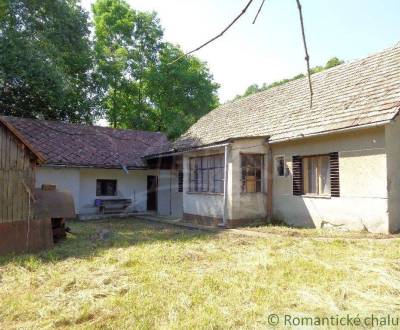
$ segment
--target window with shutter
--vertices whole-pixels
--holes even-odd
[[[339,156],[338,152],[333,152],[335,153],[330,153],[330,171],[331,191],[331,196],[334,197],[340,197],[340,183],[339,162]]]
[[[339,156],[337,152],[326,155],[310,156],[293,156],[293,195],[316,195],[323,196],[340,197],[339,160]]]
[[[293,195],[297,196],[301,196],[304,192],[303,187],[303,166],[302,157],[298,156],[293,156],[292,160],[293,172]]]
[[[183,172],[181,169],[178,173],[178,192],[183,192],[183,183],[184,179]]]

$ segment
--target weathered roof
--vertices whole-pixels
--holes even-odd
[[[277,141],[302,136],[377,123],[393,119],[399,111],[400,107],[400,44],[392,48],[357,61],[346,63],[311,76],[314,93],[312,109],[310,106],[310,96],[307,78],[298,79],[276,87],[221,106],[203,117],[174,143],[174,148],[179,149],[223,141],[234,137],[270,135],[270,141]]]
[[[22,143],[33,156],[34,157],[36,162],[39,163],[43,163],[45,160],[44,156],[33,147],[19,132],[2,117],[0,115],[0,122],[7,130],[11,132],[14,137]]]
[[[66,123],[64,122],[48,121],[4,116],[0,118],[13,127],[29,144],[35,150],[44,156],[46,165],[60,165],[74,167],[83,166],[105,168],[121,168],[121,166],[125,166],[129,168],[139,168],[147,166],[141,158],[148,154],[161,153],[167,151],[170,145],[166,136],[162,133],[130,130],[115,129],[104,127]]]

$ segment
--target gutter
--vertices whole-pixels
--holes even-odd
[[[384,120],[386,121],[377,122],[370,124],[368,124],[343,128],[326,131],[322,132],[307,134],[301,134],[297,136],[294,137],[278,139],[269,141],[269,144],[273,144],[292,141],[300,140],[304,138],[321,136],[328,135],[336,133],[351,131],[369,128],[378,127],[384,126],[392,122],[392,120]]]
[[[84,165],[70,165],[56,164],[46,163],[41,165],[41,167],[45,167],[62,168],[66,168],[77,169],[81,168],[98,169],[112,169],[121,170],[121,168],[124,172],[126,170],[121,166],[104,166]],[[127,166],[126,169],[129,170],[145,170],[149,168],[144,166],[142,167],[133,167]]]
[[[217,144],[204,146],[196,147],[194,147],[190,149],[180,151],[172,152],[168,152],[159,154],[151,155],[143,157],[145,159],[154,159],[162,157],[166,157],[170,156],[181,155],[187,153],[194,152],[199,150],[203,150],[217,148],[224,147],[228,145],[230,145],[229,141],[228,143]]]

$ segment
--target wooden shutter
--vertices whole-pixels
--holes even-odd
[[[181,169],[178,173],[178,192],[183,192],[183,183],[184,179],[183,172]]]
[[[304,190],[303,183],[303,168],[302,157],[298,156],[293,156],[292,160],[293,172],[293,195],[298,196],[299,196],[303,195]]]
[[[334,197],[340,197],[340,185],[339,164],[339,156],[338,152],[332,152],[334,153],[330,153],[330,171],[331,191],[331,196]]]

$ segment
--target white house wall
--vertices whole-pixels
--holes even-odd
[[[289,175],[285,177],[278,177],[274,172],[273,185],[273,212],[275,217],[280,218],[290,224],[297,226],[320,227],[324,224],[358,230],[367,229],[373,232],[388,232],[388,204],[385,141],[385,128],[374,128],[345,133],[304,139],[272,145],[273,156],[285,156],[286,164],[289,170]],[[296,155],[301,156],[327,154],[339,151],[340,193],[341,197],[328,198],[304,196],[293,196],[292,156]]]
[[[96,198],[108,199],[123,198],[132,199],[132,204],[127,211],[133,211],[144,212],[147,208],[147,175],[157,175],[157,171],[141,170],[131,170],[127,175],[123,170],[111,169],[80,169],[80,204],[79,206],[81,215],[89,214],[93,214],[97,212],[97,208],[93,206]],[[117,180],[117,196],[101,197],[96,196],[96,179],[104,179]]]
[[[267,150],[264,138],[249,139],[241,139],[234,142],[229,146],[228,157],[227,203],[226,208],[226,219],[229,221],[240,221],[250,219],[260,219],[266,217],[266,177],[264,174],[263,192],[257,193],[245,193],[241,192],[241,154],[263,154],[265,159]],[[191,153],[184,155],[184,207],[184,213],[191,215],[205,217],[222,219],[223,215],[223,194],[189,192],[189,179],[190,175],[189,162],[189,158],[204,155],[220,154],[224,153],[224,148],[210,149]],[[266,161],[264,161],[264,173],[266,173]]]
[[[58,190],[72,192],[75,204],[76,213],[82,215],[88,215],[95,214],[99,211],[94,205],[95,199],[100,198],[105,199],[126,198],[132,200],[132,204],[127,211],[130,212],[134,211],[143,212],[147,211],[147,176],[154,175],[159,177],[158,208],[159,215],[170,215],[178,217],[182,216],[182,193],[178,193],[178,173],[173,171],[171,181],[169,175],[171,171],[143,170],[130,170],[127,175],[123,170],[112,169],[76,168],[38,167],[36,173],[36,187],[40,188],[42,184],[55,184]],[[96,196],[96,183],[97,179],[104,179],[117,180],[117,196],[101,197]]]
[[[389,228],[390,232],[396,232],[400,231],[400,119],[398,118],[386,127],[385,135],[386,143],[388,184],[387,185],[389,197]]]
[[[80,170],[78,169],[61,168],[53,167],[36,167],[36,188],[40,188],[44,184],[52,184],[56,185],[58,190],[63,191],[70,192],[73,196],[75,207],[75,211],[78,215],[79,211],[80,199]]]

